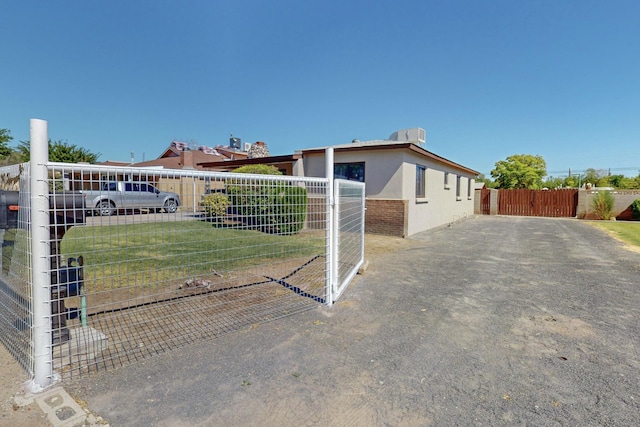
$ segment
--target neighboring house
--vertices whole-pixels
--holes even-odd
[[[427,151],[424,147],[424,130],[417,128],[395,132],[389,140],[355,141],[350,144],[334,145],[334,177],[366,182],[366,232],[406,237],[428,229],[451,223],[474,214],[474,179],[478,172]],[[322,177],[325,173],[325,147],[301,150],[304,176]]]
[[[232,138],[229,146],[217,146],[214,148],[206,146],[191,147],[185,143],[177,141],[173,141],[169,147],[156,159],[132,164],[135,167],[158,167],[166,169],[191,169],[200,170],[205,169],[198,164],[209,163],[217,163],[238,160],[242,160],[247,158],[247,152],[233,145],[239,140]]]

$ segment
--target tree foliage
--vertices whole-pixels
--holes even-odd
[[[486,188],[495,188],[497,185],[497,183],[493,181],[492,180],[481,173],[475,177],[475,181],[476,183],[480,183],[481,182],[485,184]]]
[[[279,175],[283,174],[273,165],[256,164],[254,165],[247,165],[236,168],[232,172],[236,173],[253,174]]]
[[[632,210],[632,217],[637,220],[640,220],[640,198],[635,200],[634,201],[631,206]]]
[[[519,154],[521,155],[512,155],[503,160],[496,162],[495,167],[491,172],[491,175],[498,184],[498,188],[505,189],[538,189],[542,188],[542,179],[546,174],[546,163],[542,157],[538,155]]]
[[[14,139],[11,135],[9,130],[5,129],[0,129],[0,159],[4,159],[10,156],[12,151],[8,144]]]
[[[229,201],[231,210],[240,215],[247,224],[258,228],[266,232],[288,235],[297,233],[303,228],[306,216],[307,206],[307,192],[305,188],[281,182],[273,183],[274,182],[236,180],[235,178],[229,180],[226,184],[226,191]],[[236,173],[277,175],[283,175],[276,167],[269,165],[246,165],[232,171]]]
[[[73,144],[69,144],[60,140],[53,141],[50,138],[48,142],[49,156],[49,161],[55,162],[78,163],[96,163],[101,153],[93,153],[86,149]],[[17,150],[21,162],[26,162],[30,160],[30,141],[20,141]]]

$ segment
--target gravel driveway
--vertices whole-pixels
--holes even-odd
[[[365,275],[357,278],[333,308],[321,308],[225,335],[215,340],[177,349],[115,371],[101,373],[64,387],[88,403],[89,408],[116,426],[486,426],[506,425],[556,426],[640,425],[640,254],[629,250],[602,232],[578,220],[482,216],[415,236],[395,252],[371,255],[372,264]]]

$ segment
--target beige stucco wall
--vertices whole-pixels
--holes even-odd
[[[408,232],[409,236],[422,231],[454,222],[473,215],[474,209],[474,194],[473,190],[474,180],[472,176],[464,175],[460,171],[419,156],[410,156],[403,165],[404,185],[404,198],[409,201],[408,205],[409,211]],[[415,199],[416,163],[426,167],[425,199]],[[456,197],[457,176],[460,176],[460,197]],[[447,188],[444,187],[445,172],[449,172],[449,179]],[[471,187],[470,195],[468,191]]]
[[[631,205],[636,199],[640,198],[640,190],[615,190],[611,192],[615,200],[612,212],[612,217],[629,220],[632,219],[632,214]],[[581,219],[592,219],[596,218],[593,207],[593,201],[599,191],[598,189],[594,189],[590,190],[579,190],[577,213],[577,217]]]
[[[379,151],[341,152],[334,152],[334,163],[348,163],[365,162],[365,170],[366,192],[366,197],[389,198],[400,198],[403,183],[400,168],[403,158],[402,153],[396,153],[385,150]],[[306,177],[325,177],[325,164],[324,153],[317,154],[305,154],[303,161],[304,164],[303,169]]]
[[[366,199],[394,199],[406,201],[408,209],[407,220],[407,236],[456,221],[472,215],[474,205],[473,176],[463,175],[461,171],[447,166],[408,150],[365,150],[367,151],[334,152],[334,163],[365,162]],[[303,168],[306,177],[325,177],[324,153],[304,154]],[[416,163],[426,167],[426,199],[416,200],[415,195]],[[456,195],[456,175],[461,175],[459,201]],[[449,172],[449,188],[445,190],[444,181],[444,172]],[[471,186],[470,196],[468,193],[469,181]]]

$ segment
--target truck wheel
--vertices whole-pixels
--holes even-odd
[[[108,201],[101,201],[96,207],[96,213],[101,216],[111,216],[114,212],[114,206]]]
[[[164,207],[165,212],[170,213],[174,213],[177,211],[178,207],[178,206],[175,200],[171,199],[170,199],[165,202]]]

